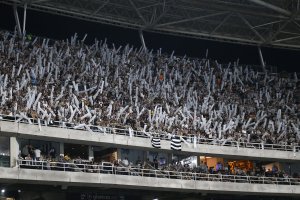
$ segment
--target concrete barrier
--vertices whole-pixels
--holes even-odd
[[[91,187],[104,187],[121,188],[136,189],[159,190],[171,191],[194,192],[221,193],[252,195],[267,195],[300,196],[300,186],[294,185],[259,184],[210,181],[170,179],[152,177],[132,176],[126,175],[104,174],[94,173],[72,172],[55,171],[47,170],[47,171],[31,169],[9,168],[0,168],[0,181],[4,181],[10,183],[38,184],[57,185]]]
[[[127,136],[114,134],[106,134],[94,132],[93,133],[86,131],[53,127],[49,127],[43,126],[41,132],[38,126],[34,125],[4,121],[0,121],[0,126],[1,130],[0,135],[7,136],[13,136],[23,138],[45,140],[63,142],[92,145],[99,146],[103,146],[138,149],[154,151],[171,151],[170,146],[170,142],[165,140],[161,140],[161,149],[156,149],[151,146],[151,142],[149,138],[133,137],[132,138]],[[193,155],[203,155],[217,157],[225,157],[239,159],[247,159],[266,160],[270,161],[272,160],[289,162],[300,161],[300,153],[298,152],[263,149],[241,148],[226,146],[222,146],[201,144],[197,144],[197,148],[193,148],[193,144],[189,145],[182,143],[182,151],[178,153]]]

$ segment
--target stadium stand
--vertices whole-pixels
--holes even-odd
[[[196,168],[191,168],[187,166],[183,166],[179,163],[172,163],[162,168],[155,168],[153,163],[146,163],[142,166],[129,165],[125,167],[118,162],[114,164],[107,162],[96,163],[92,162],[88,163],[82,163],[78,160],[74,160],[73,162],[67,161],[63,159],[59,162],[54,162],[50,160],[38,161],[26,159],[27,160],[18,160],[20,168],[43,170],[65,171],[74,172],[99,173],[112,174],[136,176],[155,177],[159,178],[178,179],[192,180],[232,182],[245,183],[268,184],[296,185],[300,185],[300,179],[298,174],[294,174],[293,177],[289,176],[285,171],[269,171],[265,172],[263,169],[259,170],[260,169],[246,172],[242,170],[238,169],[231,171],[227,169],[223,170],[210,171],[200,166]]]
[[[243,67],[237,62],[225,65],[209,59],[194,59],[169,55],[163,55],[160,50],[156,52],[134,48],[129,45],[117,47],[113,45],[109,46],[106,41],[96,41],[91,45],[87,45],[75,34],[70,40],[60,41],[54,41],[31,36],[24,39],[19,39],[16,32],[12,34],[6,31],[0,31],[0,83],[1,103],[0,112],[3,119],[10,119],[19,122],[34,123],[40,125],[53,125],[91,131],[99,130],[103,127],[127,128],[130,136],[134,130],[147,134],[153,133],[167,135],[170,139],[174,134],[184,137],[191,136],[196,138],[203,138],[224,144],[232,141],[239,142],[249,142],[284,145],[299,145],[300,137],[300,124],[298,113],[296,94],[298,80],[297,74],[281,74],[257,71],[250,66]]]

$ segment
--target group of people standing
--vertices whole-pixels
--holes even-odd
[[[33,37],[29,40],[24,38],[20,40],[16,33],[12,34],[6,31],[0,31],[0,114],[15,117],[16,122],[25,121],[29,123],[37,123],[41,126],[55,123],[66,124],[74,128],[90,130],[90,126],[126,127],[132,129],[146,132],[167,133],[174,135],[192,135],[224,142],[231,141],[299,145],[300,137],[300,131],[299,108],[297,104],[297,84],[299,85],[297,73],[289,74],[272,73],[267,71],[261,72],[250,66],[242,66],[237,62],[222,64],[207,58],[193,59],[186,57],[176,57],[173,53],[169,55],[162,54],[161,50],[155,51],[135,48],[129,45],[117,47],[106,42],[97,40],[91,45],[86,44],[75,34],[70,40],[58,41]]]

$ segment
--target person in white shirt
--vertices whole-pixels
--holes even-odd
[[[129,165],[129,162],[127,157],[125,157],[122,161],[123,165],[126,167],[130,166]]]
[[[34,153],[36,161],[40,161],[41,154],[41,150],[37,148],[34,150]]]

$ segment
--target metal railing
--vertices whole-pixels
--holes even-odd
[[[161,140],[170,140],[170,133],[164,133],[148,132],[133,130],[131,135],[129,129],[124,128],[108,127],[103,126],[87,125],[90,128],[87,130],[83,127],[79,129],[73,129],[77,125],[73,123],[64,122],[60,121],[55,121],[51,124],[46,126],[60,128],[77,130],[88,131],[95,133],[112,134],[122,135],[132,137],[150,138],[153,135],[158,135]],[[205,138],[196,137],[196,144],[202,144],[220,146],[226,146],[240,148],[265,149],[271,150],[288,151],[294,152],[295,155],[297,151],[300,152],[300,145],[276,144],[252,143],[233,141],[228,141],[224,142],[224,140],[220,140]],[[1,115],[0,113],[0,120],[14,122],[20,118],[15,116]],[[194,135],[188,136],[182,136],[185,141],[193,146],[194,140]],[[29,118],[33,125],[38,125],[37,119]],[[28,120],[23,119],[19,122],[22,123],[29,124]],[[39,120],[41,121],[40,125],[45,127],[44,120]]]
[[[107,162],[103,162],[99,165],[93,164],[82,164],[74,163],[56,162],[44,161],[22,160],[18,160],[18,166],[23,169],[50,170],[57,171],[74,172],[97,173],[105,174],[133,176],[148,177],[162,178],[171,179],[188,180],[195,181],[204,181],[227,182],[243,183],[256,184],[265,184],[288,185],[300,185],[300,178],[280,177],[251,176],[243,175],[230,175],[218,173],[218,174],[197,173],[191,172],[185,172],[173,171],[154,169],[146,169],[135,167],[125,167],[115,166],[111,163]]]

